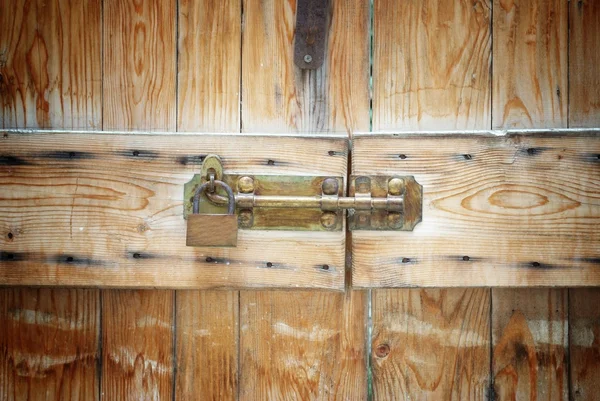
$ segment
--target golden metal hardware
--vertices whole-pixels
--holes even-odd
[[[350,230],[412,230],[417,223],[421,221],[422,187],[410,176],[351,176],[349,186],[349,196],[344,196],[343,179],[338,177],[267,176],[233,175],[224,174],[222,166],[214,166],[218,156],[209,155],[205,160],[210,160],[213,176],[219,178],[238,192],[234,195],[235,205],[238,210],[238,226],[243,229],[280,230],[334,231],[343,229],[343,215],[348,209],[348,224]],[[200,202],[204,213],[215,213],[224,209],[230,198],[217,189],[214,193],[206,192]],[[202,167],[203,176],[195,176],[185,187],[184,218],[191,212],[190,196],[202,183],[210,181],[210,171]]]

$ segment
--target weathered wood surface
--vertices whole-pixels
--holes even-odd
[[[569,291],[569,342],[570,364],[571,399],[575,401],[592,400],[600,394],[600,307],[600,289],[574,289]]]
[[[568,380],[568,320],[567,291],[559,289],[493,289],[492,328],[493,352],[492,367],[495,399],[500,401],[520,399],[539,400],[568,400],[569,389]]]
[[[102,303],[102,399],[109,400],[155,400],[172,400],[174,367],[173,352],[174,346],[173,331],[174,291],[120,290],[103,291]]]
[[[360,232],[360,241],[354,232],[353,267],[353,283],[359,287],[370,286],[586,286],[600,284],[597,265],[600,249],[600,234],[597,229],[597,220],[600,216],[600,200],[598,196],[600,165],[600,133],[596,131],[567,134],[553,133],[498,136],[484,135],[456,135],[380,137],[362,136],[354,139],[352,165],[353,174],[388,173],[413,176],[423,187],[423,221],[411,232],[384,233]]]
[[[100,312],[99,302],[99,290],[36,289],[12,288],[1,288],[0,293],[0,399],[4,401],[23,400],[99,400],[99,377],[96,370],[100,356],[99,341]]]
[[[177,86],[178,90],[177,109],[177,131],[232,132],[239,132],[240,122],[241,26],[241,0],[180,0],[179,5]]]
[[[112,287],[170,287],[193,288],[236,287],[299,287],[343,289],[345,254],[344,232],[285,232],[239,231],[237,249],[185,247],[185,221],[183,217],[183,186],[199,169],[201,156],[210,153],[220,154],[227,172],[257,174],[307,174],[345,176],[347,165],[347,140],[339,137],[323,138],[318,140],[276,136],[162,135],[87,133],[10,133],[1,139],[4,145],[2,160],[6,167],[0,171],[0,211],[2,263],[0,267],[0,284],[105,286]],[[13,234],[12,240],[6,240],[9,233]]]
[[[151,2],[138,2],[127,0],[106,0],[103,6],[103,129],[162,131],[174,131],[176,126],[176,98],[176,0],[166,0]]]
[[[296,2],[292,0],[271,0],[259,2],[246,0],[244,4],[244,22],[242,56],[242,132],[253,132],[329,134],[335,132],[351,133],[358,130],[366,131],[369,127],[369,3],[361,0],[332,0],[329,42],[324,64],[318,71],[299,70],[293,63],[293,36]],[[367,396],[367,375],[365,357],[366,296],[364,292],[351,291],[345,294],[304,292],[275,292],[259,293],[242,291],[240,295],[240,400],[276,399],[287,400],[365,400]],[[319,246],[303,252],[297,249],[292,257],[324,257],[333,246],[320,240]],[[318,152],[308,151],[302,162],[311,170],[320,165]],[[346,232],[330,233],[338,239],[339,244],[345,244]],[[343,281],[345,264],[333,265]],[[273,240],[268,246],[276,246]],[[316,238],[312,232],[309,238]]]
[[[101,40],[101,1],[73,2],[67,0],[35,1],[20,0],[15,2],[3,1],[0,18],[0,128],[19,128],[50,127],[81,129],[88,128],[99,129],[101,122]]]
[[[238,345],[239,334],[238,293],[233,291],[216,291],[178,290],[176,298],[176,359],[177,363],[176,386],[176,400],[196,400],[201,393],[202,399],[213,400],[237,400],[238,386]]]
[[[489,128],[490,114],[490,74],[491,52],[490,13],[491,5],[489,0],[465,1],[440,1],[434,0],[414,1],[376,0],[374,4],[373,99],[373,130],[381,130],[484,129]]]
[[[490,308],[489,289],[414,289],[406,290],[391,289],[373,291],[372,307],[373,313],[373,324],[371,346],[371,360],[374,400],[425,400],[432,399],[477,400],[485,399],[488,395],[490,357],[489,324]]]
[[[297,292],[292,294],[281,291],[256,292],[242,291],[240,303],[240,400],[357,400],[366,399],[365,356],[364,338],[366,318],[364,298],[358,293],[336,294],[321,292]]]
[[[492,128],[567,128],[568,89],[567,64],[568,28],[568,2],[557,0],[520,0],[514,1],[494,0],[493,25],[493,123]]]
[[[244,0],[244,22],[242,54],[242,128],[244,132],[292,132],[322,134],[326,132],[350,132],[368,130],[369,122],[369,3],[357,0],[331,0],[331,19],[324,65],[317,70],[301,70],[293,63],[293,47],[296,0],[290,0],[257,2],[252,0]]]
[[[600,127],[600,52],[599,48],[600,38],[600,3],[596,0],[578,0],[569,2],[570,11],[569,16],[570,25],[569,46],[569,127]]]

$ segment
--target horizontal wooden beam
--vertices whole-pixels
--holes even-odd
[[[352,174],[383,174],[412,175],[423,187],[423,219],[412,232],[352,232],[353,285],[359,287],[534,286],[600,286],[600,130],[551,130],[546,131],[495,131],[480,133],[436,133],[368,135],[356,135],[353,141]]]
[[[186,224],[183,218],[183,185],[199,172],[203,156],[212,152],[221,156],[226,173],[347,176],[348,139],[341,136],[309,138],[280,135],[234,135],[33,131],[0,131],[0,284],[11,285],[191,288],[312,288],[344,290],[345,232],[302,232],[240,231],[237,248],[222,249],[186,247]]]

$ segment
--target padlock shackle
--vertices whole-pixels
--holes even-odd
[[[213,181],[209,181],[204,183],[197,188],[194,194],[193,201],[193,214],[199,214],[199,199],[201,194],[213,183],[217,187],[221,187],[226,191],[228,198],[228,214],[233,215],[235,211],[235,196],[230,186],[224,182],[219,180],[215,180]]]

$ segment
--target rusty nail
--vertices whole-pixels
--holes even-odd
[[[304,56],[304,61],[307,63],[311,63],[312,61],[312,56],[308,54]]]
[[[238,215],[238,223],[240,227],[244,228],[248,228],[252,227],[253,223],[253,211],[250,209],[241,209]]]
[[[383,358],[388,356],[390,352],[390,348],[389,345],[385,344],[381,344],[376,347],[376,356],[380,358]]]
[[[333,195],[337,194],[339,189],[339,185],[337,179],[333,178],[328,178],[323,181],[322,186],[322,192],[326,195]]]
[[[324,212],[321,216],[320,220],[323,227],[327,229],[330,229],[335,227],[337,222],[337,214],[334,212]]]
[[[250,193],[254,192],[254,181],[252,177],[244,176],[239,179],[238,184],[238,188],[239,192],[244,193]]]
[[[392,178],[388,183],[388,191],[390,195],[392,195],[396,196],[401,195],[404,191],[405,187],[404,180],[400,178]]]

